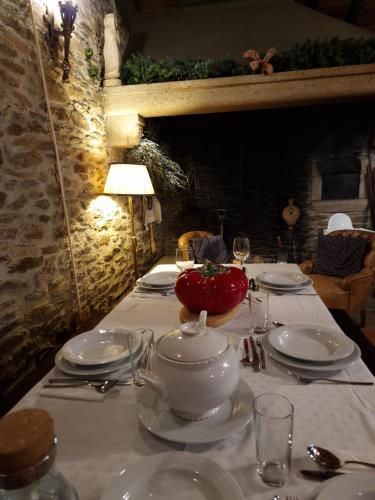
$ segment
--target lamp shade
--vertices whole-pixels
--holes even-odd
[[[146,166],[142,165],[130,164],[115,163],[110,166],[104,190],[104,193],[111,194],[138,195],[153,195],[154,191],[150,177],[147,170]]]

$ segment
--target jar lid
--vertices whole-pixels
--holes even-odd
[[[50,452],[54,442],[54,426],[53,421],[48,412],[41,409],[33,409],[29,408],[11,413],[0,419],[0,474],[11,474],[19,472],[29,468],[37,464]]]
[[[199,322],[189,322],[181,325],[180,329],[172,331],[161,337],[157,344],[157,352],[162,355],[175,361],[186,362],[202,362],[216,357],[223,353],[228,348],[228,338],[223,332],[207,327],[201,328]]]

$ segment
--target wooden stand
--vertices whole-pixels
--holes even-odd
[[[241,304],[239,304],[229,311],[225,313],[221,314],[208,314],[206,322],[207,326],[215,328],[220,326],[224,324],[234,317],[237,313],[239,309]],[[184,306],[180,311],[180,322],[183,323],[189,322],[198,321],[199,317],[199,313],[194,313],[190,311]]]

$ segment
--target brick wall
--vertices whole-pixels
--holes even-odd
[[[104,315],[121,295],[130,288],[133,278],[129,216],[126,196],[101,196],[111,155],[105,130],[105,119],[100,82],[92,80],[88,74],[84,51],[88,46],[94,50],[93,63],[102,68],[103,16],[114,9],[111,0],[80,0],[75,29],[71,44],[71,83],[61,83],[62,40],[58,52],[58,61],[54,62],[44,41],[43,15],[46,3],[41,0],[2,0],[0,7],[0,74],[2,83],[0,97],[0,135],[2,139],[0,156],[0,392],[5,394],[29,375],[45,349],[56,346],[73,333],[77,325],[77,302],[74,285],[72,258],[62,200],[62,188],[66,198],[67,214],[71,230],[72,249],[77,271],[79,302],[82,310],[81,319],[83,323],[96,315]],[[151,257],[149,239],[141,220],[141,203],[135,199],[136,226],[138,235],[140,271],[146,271],[162,254],[162,227],[157,228],[157,254]],[[43,88],[35,35],[39,40],[52,118],[50,122],[47,110],[47,98]],[[57,157],[60,161],[63,184],[58,180]],[[33,27],[31,7],[34,13],[36,32]],[[56,145],[52,139],[55,132]]]

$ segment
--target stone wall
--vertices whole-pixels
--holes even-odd
[[[84,51],[88,46],[94,50],[93,64],[102,68],[103,16],[114,9],[111,0],[80,0],[75,29],[71,45],[71,74],[69,83],[61,83],[62,40],[59,47],[57,61],[52,60],[44,39],[43,16],[46,2],[39,0],[2,0],[0,7],[0,73],[2,84],[0,99],[0,134],[2,141],[0,153],[0,396],[7,393],[29,375],[47,349],[53,349],[93,317],[104,315],[131,286],[133,279],[129,216],[126,196],[101,196],[108,167],[112,158],[105,130],[105,119],[100,81],[92,80],[88,74]],[[134,200],[139,249],[138,254],[140,271],[145,272],[162,254],[162,227],[156,228],[157,253],[151,257],[149,236],[141,222],[141,200]],[[43,70],[38,65],[38,39]],[[75,290],[75,268],[79,294]],[[43,86],[43,73],[45,77],[47,94]],[[62,194],[66,200],[65,212]]]
[[[227,216],[224,222],[224,235],[229,249],[235,236],[244,234],[250,238],[253,255],[259,255],[270,260],[275,259],[279,235],[285,246],[289,244],[291,234],[281,215],[290,198],[294,198],[301,211],[301,216],[296,225],[293,237],[296,247],[297,260],[301,261],[314,255],[318,233],[326,227],[330,215],[336,212],[345,212],[351,215],[355,227],[366,227],[368,213],[366,196],[362,178],[359,200],[318,200],[313,189],[313,166],[316,161],[338,158],[361,158],[364,167],[367,160],[368,131],[372,126],[374,104],[364,103],[284,109],[237,113],[172,118],[164,119],[160,125],[160,140],[170,144],[173,158],[181,164],[190,175],[192,189],[189,195],[182,194],[167,202],[165,211],[166,237],[166,253],[173,254],[177,239],[182,233],[194,229],[207,229],[218,235],[219,231],[218,207],[227,209]]]

